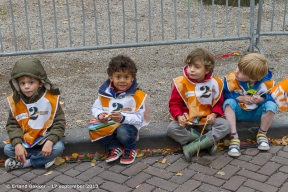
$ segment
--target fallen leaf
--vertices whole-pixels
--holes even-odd
[[[66,161],[70,161],[70,158],[67,156],[65,157]]]
[[[78,153],[74,153],[73,152],[72,157],[76,159],[77,158],[79,154]]]
[[[164,85],[166,83],[164,82],[158,82],[159,84]]]
[[[169,53],[170,55],[174,55],[174,51],[170,51]]]
[[[241,28],[243,28],[247,27],[243,24],[239,26],[243,27]]]
[[[84,120],[76,120],[76,123],[79,123],[83,121]]]
[[[218,171],[217,174],[223,176],[225,175],[225,172],[221,171]]]
[[[86,156],[86,153],[83,158],[83,160],[90,160],[89,152]]]
[[[282,145],[285,146],[287,145],[286,139],[288,138],[285,136],[282,138]]]
[[[56,159],[54,163],[56,165],[60,165],[64,163],[65,163],[65,159],[64,159],[61,157],[56,157]]]
[[[48,172],[43,175],[47,175],[45,176],[50,175],[54,172],[52,170]]]
[[[175,175],[178,176],[182,176],[184,175],[180,172],[179,172]]]
[[[161,163],[164,164],[166,163],[167,159],[165,158],[163,159],[162,159]]]
[[[91,166],[94,167],[95,165],[95,163],[91,163]]]
[[[138,188],[142,185],[140,184],[135,187]]]
[[[55,66],[51,66],[52,70],[53,69],[57,68]]]
[[[96,160],[94,161],[101,160],[101,156],[97,151],[94,155],[92,162],[94,160]]]

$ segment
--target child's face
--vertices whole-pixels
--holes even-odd
[[[36,91],[37,91],[39,87],[42,87],[43,83],[38,80],[38,79],[26,76],[22,76],[17,79],[18,80],[18,84],[20,88],[20,89],[25,96],[29,98],[29,97],[33,96]]]
[[[194,63],[187,66],[187,72],[190,78],[196,80],[198,82],[202,82],[204,79],[207,73],[208,75],[209,71],[207,70],[206,69],[204,65],[204,61],[202,60],[196,60],[198,61],[194,61]]]
[[[128,89],[131,85],[134,79],[134,77],[132,77],[132,75],[129,70],[123,70],[125,71],[119,70],[121,71],[114,72],[110,77],[110,81],[114,84],[116,91],[124,91]]]
[[[245,82],[254,82],[256,81],[249,78],[249,77],[241,72],[238,67],[237,67],[235,71],[236,73],[236,78],[238,81]]]

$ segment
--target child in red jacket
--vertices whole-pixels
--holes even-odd
[[[172,91],[169,102],[169,111],[174,119],[168,126],[167,130],[167,134],[176,141],[183,145],[183,151],[187,161],[191,161],[193,155],[197,152],[199,140],[200,138],[200,149],[211,148],[210,153],[215,152],[217,148],[216,141],[227,135],[230,131],[230,126],[227,120],[223,118],[224,114],[222,108],[222,106],[224,99],[222,92],[223,88],[223,83],[221,79],[213,75],[213,70],[215,62],[214,57],[209,51],[201,48],[197,48],[188,55],[185,61],[186,65],[183,70],[183,75],[179,77],[174,78],[173,81]],[[208,132],[199,138],[200,134],[194,128],[201,126],[200,128],[204,126],[207,123],[206,129]]]

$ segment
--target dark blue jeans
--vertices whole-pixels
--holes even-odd
[[[134,125],[123,124],[118,127],[117,128],[112,135],[108,136],[105,137],[99,140],[99,142],[108,147],[108,150],[122,146],[124,147],[124,150],[135,150],[136,148],[136,138],[138,130]]]

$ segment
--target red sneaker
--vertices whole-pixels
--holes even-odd
[[[123,164],[129,164],[133,163],[136,157],[137,153],[135,150],[125,150],[125,151],[124,153],[120,159],[120,163]]]
[[[121,148],[119,146],[118,148],[114,148],[111,150],[109,150],[109,153],[106,159],[106,161],[107,163],[112,162],[120,158],[122,154],[123,153]]]

